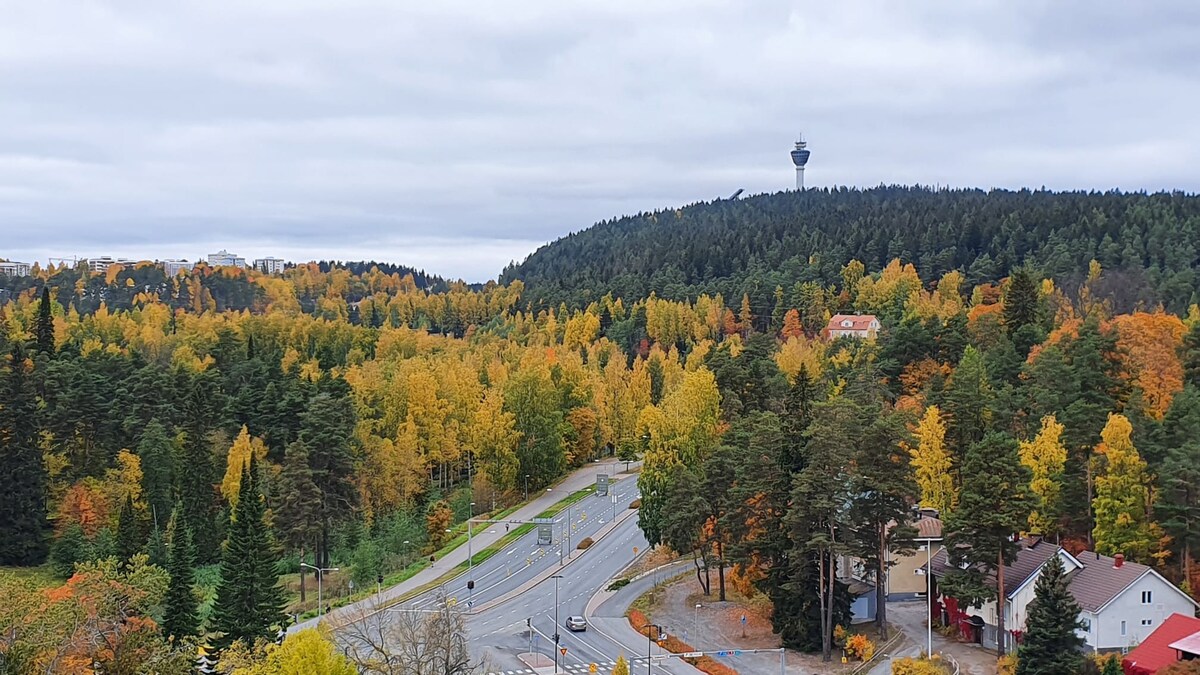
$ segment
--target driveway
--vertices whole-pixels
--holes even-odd
[[[888,603],[887,608],[889,623],[904,633],[906,639],[899,643],[870,671],[870,675],[891,675],[891,658],[917,657],[926,648],[928,637],[926,622],[928,604],[923,600]],[[931,634],[933,651],[951,656],[957,660],[964,675],[995,675],[997,671],[995,654],[977,647],[947,639],[935,631]]]

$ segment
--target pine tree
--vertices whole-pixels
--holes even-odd
[[[159,529],[164,527],[174,507],[173,488],[176,471],[173,445],[163,426],[156,418],[147,424],[137,447],[137,454],[140,460],[142,471],[142,492],[149,507],[152,524]]]
[[[0,478],[0,565],[37,565],[44,561],[48,553],[47,476],[38,442],[36,399],[24,350],[19,342],[13,341],[7,370],[0,371]]]
[[[963,466],[963,481],[959,506],[946,521],[948,558],[952,571],[948,573],[943,585],[949,595],[968,605],[980,606],[986,601],[999,598],[1000,631],[1003,635],[1004,565],[1010,565],[1015,561],[1019,546],[1012,536],[1025,526],[1029,512],[1028,473],[1019,461],[1017,442],[1005,434],[993,431],[969,448]],[[992,588],[986,581],[991,573],[997,576],[997,588]],[[997,653],[1002,656],[1006,646],[1000,640]]]
[[[1004,295],[1003,322],[1004,326],[1011,338],[1020,328],[1040,322],[1040,294],[1036,283],[1031,275],[1026,269],[1018,268],[1012,272]]]
[[[353,408],[348,397],[322,393],[312,399],[303,415],[303,426],[299,436],[308,448],[318,450],[309,456],[313,482],[320,491],[321,527],[321,538],[318,549],[320,566],[329,567],[329,533],[333,525],[348,515],[357,502],[358,493],[352,480],[354,466],[351,443],[355,420]]]
[[[265,501],[259,489],[257,463],[252,456],[242,477],[238,501],[230,520],[228,537],[223,548],[220,581],[213,613],[213,630],[220,634],[215,646],[223,649],[239,639],[249,643],[259,638],[274,640],[277,631],[284,623],[282,591],[278,585],[277,558],[265,519]]]
[[[1034,586],[1035,600],[1029,604],[1024,641],[1019,650],[1017,675],[1056,675],[1081,672],[1084,659],[1082,649],[1085,641],[1077,632],[1083,625],[1079,618],[1080,607],[1066,585],[1064,568],[1060,556],[1056,555],[1048,559]]]
[[[36,349],[40,353],[53,355],[55,351],[55,331],[51,305],[49,286],[44,286],[42,293],[34,328]]]
[[[167,570],[170,577],[169,584],[164,602],[164,617],[162,629],[164,635],[178,639],[195,634],[199,628],[197,599],[193,591],[195,559],[191,533],[181,521],[181,515],[177,510],[170,518],[167,535],[169,545],[168,550]]]
[[[129,560],[132,556],[141,551],[144,543],[141,538],[140,525],[131,496],[127,495],[118,517],[116,536],[116,550],[118,559],[124,562]]]
[[[308,448],[298,440],[287,447],[279,480],[279,502],[275,512],[275,525],[284,544],[299,554],[300,559],[304,560],[306,549],[312,551],[321,531],[320,492],[313,480]],[[302,603],[306,598],[305,567],[300,569],[300,590]]]

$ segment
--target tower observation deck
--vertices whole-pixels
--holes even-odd
[[[810,151],[806,149],[807,143],[802,140],[798,140],[790,154],[796,170],[796,189],[800,190],[804,189],[804,173],[805,167],[810,157]]]

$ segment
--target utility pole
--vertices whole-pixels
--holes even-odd
[[[562,575],[554,575],[550,578],[554,579],[555,585],[555,623],[553,636],[554,642],[554,658],[555,662],[554,669],[555,674],[559,673],[559,644],[560,640],[559,625],[559,603],[558,594],[559,580],[563,578]]]

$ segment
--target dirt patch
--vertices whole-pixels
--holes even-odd
[[[696,649],[705,651],[726,650],[779,649],[781,641],[773,631],[770,604],[764,596],[746,597],[727,583],[726,601],[719,601],[716,574],[713,575],[712,595],[704,596],[693,572],[689,571],[655,588],[634,602],[633,607]],[[786,655],[787,672],[795,674],[850,672],[858,663],[842,664],[840,650],[835,651],[833,663],[824,663],[820,654],[812,655],[789,650]],[[744,674],[778,672],[779,656],[777,652],[728,657],[727,665]],[[872,641],[876,640],[872,626],[856,626],[854,632],[867,633]]]

